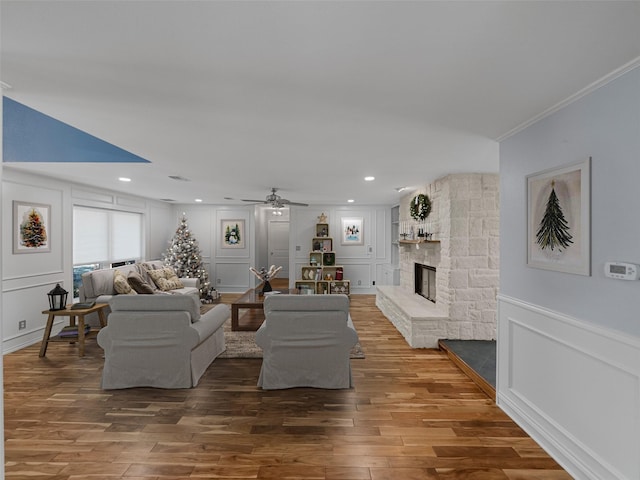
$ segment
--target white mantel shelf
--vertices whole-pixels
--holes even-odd
[[[397,242],[400,244],[412,244],[433,243],[440,243],[440,240],[427,240],[423,239],[409,240],[401,239]]]

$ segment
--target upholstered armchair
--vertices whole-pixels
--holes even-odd
[[[102,377],[102,389],[115,389],[135,387],[188,388],[196,386],[210,364],[226,349],[223,326],[230,315],[229,305],[218,304],[204,314],[200,314],[200,301],[191,295],[115,295],[111,301],[111,312],[108,317],[108,325],[100,330],[97,337],[98,343],[104,350],[105,360]]]
[[[291,295],[283,294],[270,296],[264,300],[265,321],[256,333],[256,342],[263,350],[263,361],[258,383],[263,389],[280,389],[296,387],[311,387],[331,389],[351,388],[352,383],[350,352],[359,339],[349,314],[349,298],[345,295]]]

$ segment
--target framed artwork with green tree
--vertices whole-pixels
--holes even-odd
[[[50,237],[50,205],[20,201],[13,201],[13,254],[34,253],[43,253],[51,251]]]
[[[541,171],[527,176],[527,264],[532,267],[589,276],[591,272],[590,259],[590,170],[591,158],[566,166]]]
[[[222,248],[231,248],[240,249],[245,247],[245,224],[243,219],[232,219],[230,220],[221,220],[221,234],[222,232],[221,245]]]

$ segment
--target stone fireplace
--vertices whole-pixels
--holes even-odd
[[[436,241],[414,244],[400,244],[399,250],[400,286],[378,286],[376,304],[413,347],[437,348],[438,339],[491,340],[496,338],[496,298],[499,281],[499,176],[492,174],[452,174],[437,180],[433,183],[404,197],[400,204],[400,221],[411,221],[408,208],[410,200],[419,193],[428,194],[433,205],[429,219]],[[416,264],[435,267],[435,291],[429,300],[415,293]]]

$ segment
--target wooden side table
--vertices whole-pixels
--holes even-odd
[[[97,311],[101,327],[106,327],[106,320],[104,312],[104,308],[109,305],[106,303],[97,303],[93,306],[85,309],[72,309],[70,304],[63,310],[46,310],[41,313],[49,315],[48,317],[43,339],[38,357],[44,357],[47,349],[48,343],[52,341],[64,341],[72,343],[78,342],[78,354],[81,358],[84,354],[85,330],[84,317]],[[50,338],[52,327],[56,316],[69,316],[70,326],[75,326],[77,316],[77,337],[63,337],[57,336]]]

